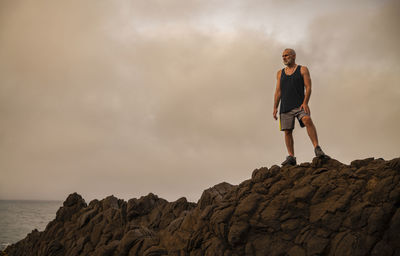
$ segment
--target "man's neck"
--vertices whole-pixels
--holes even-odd
[[[292,64],[287,65],[287,68],[292,68],[296,67],[297,64],[296,63],[292,63]]]

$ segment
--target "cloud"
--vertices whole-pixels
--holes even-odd
[[[323,123],[322,130],[331,130],[327,139],[327,144],[332,146],[340,158],[350,161],[352,157],[380,156],[386,158],[395,158],[397,153],[396,146],[400,141],[396,133],[400,125],[399,121],[395,117],[400,111],[400,105],[398,101],[400,91],[398,86],[399,72],[398,58],[399,54],[397,47],[400,38],[395,31],[400,23],[398,18],[399,4],[393,1],[386,4],[372,12],[367,9],[358,13],[350,11],[319,17],[310,27],[309,41],[305,44],[309,47],[303,51],[314,74],[315,93],[313,97],[313,103],[323,108],[314,110]],[[330,127],[341,127],[335,130]]]
[[[3,1],[0,26],[0,110],[3,118],[0,133],[0,173],[0,198],[29,198],[64,199],[69,192],[77,191],[89,199],[100,198],[111,194],[128,199],[152,192],[170,200],[183,196],[196,201],[204,189],[222,181],[237,183],[249,178],[254,168],[280,163],[286,154],[282,135],[272,117],[272,109],[276,70],[282,68],[280,53],[288,45],[264,30],[270,25],[257,16],[256,8],[265,9],[267,16],[276,17],[277,5],[253,5],[238,1],[228,5],[218,1],[154,1],[121,2],[97,1],[56,3],[52,1],[28,2]],[[381,8],[360,15],[351,10],[346,13],[343,9],[319,17],[311,16],[309,20],[317,19],[308,27],[305,38],[292,44],[298,52],[298,62],[310,68],[314,86],[311,107],[323,147],[334,157],[344,162],[363,156],[394,157],[398,143],[396,116],[399,112],[397,79],[398,36],[393,32],[398,21],[395,4]],[[305,130],[295,129],[296,153],[299,161],[310,161],[314,153]],[[252,16],[252,23],[245,23],[245,16]],[[271,31],[282,29],[272,25]],[[374,37],[368,30],[374,28]]]
[[[264,109],[269,108],[274,82],[268,81],[268,73],[274,72],[278,65],[280,48],[273,40],[253,31],[242,30],[227,34],[204,30],[186,25],[178,26],[172,31],[166,31],[161,27],[152,27],[144,31],[128,15],[111,19],[121,9],[103,5],[91,9],[89,5],[78,8],[77,4],[65,3],[61,6],[44,1],[42,6],[14,6],[15,11],[8,14],[7,23],[2,26],[2,77],[1,100],[4,124],[2,130],[2,175],[8,177],[1,190],[2,197],[61,198],[75,189],[91,198],[120,193],[125,197],[142,195],[151,191],[172,199],[182,194],[196,199],[204,188],[224,180],[238,182],[249,176],[249,168],[258,167],[254,162],[263,152],[262,140],[266,141],[267,116]],[[147,16],[146,5],[138,11],[142,16]],[[168,11],[172,21],[175,13]],[[216,176],[216,168],[221,172]],[[73,16],[68,15],[77,9]]]

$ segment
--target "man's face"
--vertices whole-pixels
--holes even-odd
[[[295,55],[290,51],[284,51],[282,55],[283,61],[283,63],[287,66],[288,66],[294,63],[295,59]]]

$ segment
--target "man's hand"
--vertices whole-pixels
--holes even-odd
[[[273,112],[273,116],[276,121],[277,119],[277,110],[278,112],[277,108],[274,108]]]
[[[300,108],[300,109],[304,109],[305,112],[309,115],[310,115],[310,110],[308,105],[309,104],[303,103]]]

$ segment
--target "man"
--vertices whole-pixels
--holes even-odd
[[[327,157],[322,150],[318,143],[317,131],[310,116],[310,109],[308,105],[311,93],[311,80],[309,71],[307,67],[295,64],[296,54],[293,49],[285,49],[282,55],[283,61],[285,68],[277,72],[277,84],[274,99],[273,116],[276,121],[277,119],[278,106],[280,102],[280,130],[284,132],[286,146],[289,154],[282,165],[296,165],[296,159],[294,155],[294,144],[292,132],[295,124],[295,118],[297,118],[301,127],[306,127],[309,136],[314,147],[314,152],[317,157]]]

